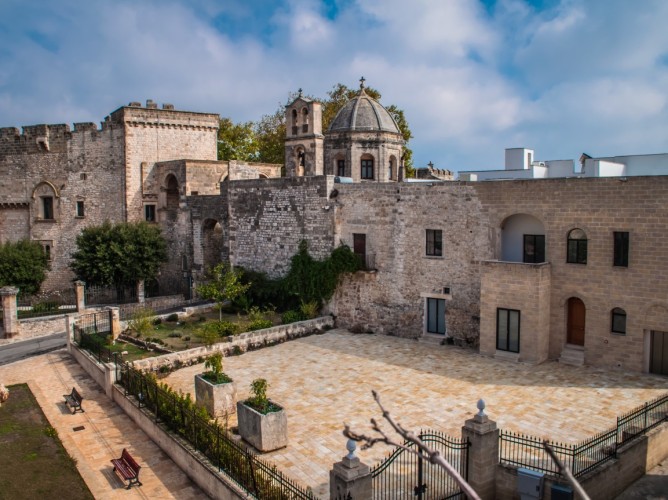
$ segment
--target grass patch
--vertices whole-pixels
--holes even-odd
[[[93,496],[77,470],[75,461],[70,457],[48,422],[27,384],[9,385],[10,397],[0,408],[0,472],[0,498],[60,498],[93,499]]]

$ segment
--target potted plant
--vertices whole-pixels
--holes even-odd
[[[267,452],[287,446],[288,439],[287,430],[287,415],[284,409],[280,406],[268,399],[266,392],[268,385],[266,379],[258,378],[251,383],[251,390],[254,395],[242,402],[237,402],[238,430],[242,438],[261,452]]]
[[[237,400],[236,387],[232,379],[223,372],[223,356],[221,352],[217,351],[206,358],[205,363],[205,367],[206,371],[195,376],[195,383],[196,401],[198,405],[204,407],[213,418],[228,415],[236,411],[236,404]]]

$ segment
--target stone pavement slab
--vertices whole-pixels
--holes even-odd
[[[349,422],[356,431],[370,432],[369,421],[372,417],[380,418],[380,413],[371,396],[371,389],[377,390],[386,406],[403,425],[411,429],[431,428],[459,438],[465,420],[475,413],[478,399],[483,398],[487,405],[486,413],[504,429],[568,443],[577,442],[614,426],[618,415],[668,391],[668,380],[662,377],[585,367],[575,367],[549,362],[537,366],[492,359],[458,347],[429,345],[412,340],[379,335],[353,334],[343,330],[333,331],[224,359],[224,371],[236,381],[239,399],[248,398],[250,381],[260,377],[268,379],[268,396],[286,408],[288,415],[289,443],[286,448],[262,455],[285,472],[323,497],[328,496],[328,474],[333,464],[346,454],[343,422]],[[194,375],[205,370],[201,364],[176,371],[163,380],[173,387],[194,395]],[[380,446],[358,453],[361,459],[371,465],[381,460],[390,449]],[[237,425],[233,416],[228,425]]]
[[[77,468],[96,499],[137,498],[164,499],[174,498],[183,499],[206,498],[206,496],[160,448],[152,442],[118,406],[109,399],[103,391],[64,349],[13,363],[0,366],[0,383],[7,385],[27,383],[51,425],[55,428],[68,453],[77,461]],[[139,476],[143,486],[126,490],[123,481],[114,473],[110,460],[119,457],[125,446],[142,467]],[[64,404],[63,394],[69,393],[75,386],[84,399],[82,406],[85,412],[73,414]],[[82,426],[83,430],[73,430]]]

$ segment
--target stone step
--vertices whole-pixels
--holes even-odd
[[[419,342],[423,344],[434,345],[434,346],[439,345],[441,345],[445,337],[442,335],[428,334],[424,334],[419,338]]]
[[[584,350],[581,348],[566,345],[562,351],[559,361],[561,363],[576,366],[580,366],[584,365]]]

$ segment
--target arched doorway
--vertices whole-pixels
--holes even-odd
[[[585,323],[586,309],[582,300],[576,297],[572,297],[568,299],[567,306],[568,311],[567,316],[567,343],[573,345],[584,346],[585,332]]]
[[[206,270],[218,264],[221,260],[223,241],[223,232],[221,224],[217,221],[213,219],[207,219],[203,222],[202,231],[202,252],[204,269]]]
[[[542,222],[534,216],[526,214],[515,214],[505,219],[501,226],[502,232],[502,239],[501,260],[508,262],[541,263],[546,261],[545,229]]]
[[[179,205],[179,187],[177,179],[174,175],[170,174],[166,180],[166,209],[171,210],[178,209]]]

